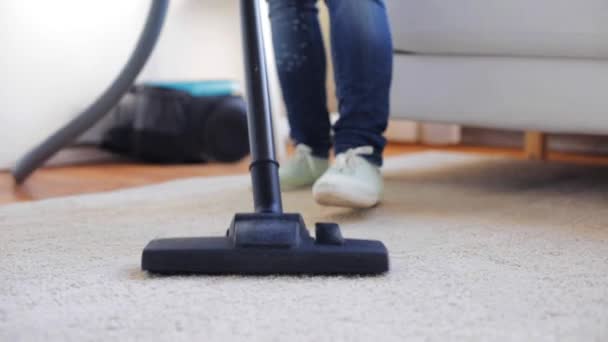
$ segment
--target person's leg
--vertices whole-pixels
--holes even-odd
[[[318,18],[318,11],[316,5],[317,0],[268,0],[276,64],[291,131],[290,135],[296,144],[304,144],[310,147],[314,156],[327,158],[331,144],[330,137],[330,124],[326,101],[326,64],[324,46]]]
[[[386,141],[383,135],[387,125],[389,113],[389,93],[392,75],[392,41],[384,0],[326,0],[330,12],[332,49],[340,117],[334,128],[335,135],[334,142],[335,153],[339,154],[356,147],[369,145],[373,147],[375,153],[365,158],[378,166],[382,164],[382,154]]]
[[[391,36],[385,7],[383,0],[326,0],[330,12],[332,39],[332,53],[334,64],[340,117],[334,128],[334,148],[337,156],[334,165],[317,180],[313,187],[313,196],[318,203],[326,205],[362,208],[372,207],[381,201],[383,190],[383,181],[378,167],[382,164],[382,154],[385,143],[383,133],[387,125],[389,110],[389,93],[392,71],[392,49]]]

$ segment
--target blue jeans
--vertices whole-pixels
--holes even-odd
[[[389,93],[392,74],[392,48],[391,35],[385,6],[383,0],[326,0],[331,20],[332,59],[334,64],[336,85],[340,116],[333,128],[334,134],[333,138],[334,152],[338,154],[354,147],[369,145],[374,146],[374,154],[367,159],[378,165],[382,165],[382,154],[386,141],[382,134],[386,129],[389,112]],[[291,137],[295,142],[309,145],[316,156],[327,157],[332,144],[331,132],[326,95],[326,61],[322,36],[318,19],[317,0],[268,0],[276,63],[291,130]]]

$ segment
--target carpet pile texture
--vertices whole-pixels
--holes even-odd
[[[221,341],[240,340],[287,341],[311,340],[322,341],[354,340],[401,341],[405,339],[433,341],[459,340],[608,341],[608,168],[518,161],[508,159],[433,152],[388,159],[384,170],[386,190],[384,202],[377,208],[361,211],[316,206],[308,190],[286,193],[284,199],[285,210],[301,212],[311,228],[315,221],[338,221],[347,237],[383,240],[390,251],[391,271],[380,277],[257,277],[153,276],[139,270],[141,250],[149,240],[159,237],[217,235],[223,234],[235,211],[246,212],[252,210],[248,176],[190,179],[123,191],[48,200],[0,207],[0,341],[177,340]]]

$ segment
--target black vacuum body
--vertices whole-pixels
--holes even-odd
[[[194,273],[207,274],[358,274],[363,275],[380,274],[389,270],[388,251],[381,241],[343,239],[338,224],[330,223],[317,223],[315,231],[315,239],[311,237],[300,215],[283,213],[274,143],[263,40],[261,30],[259,5],[257,0],[241,0],[241,12],[248,106],[248,128],[252,161],[250,167],[255,213],[236,214],[225,235],[217,237],[174,238],[153,240],[145,248],[142,255],[142,269],[155,273],[168,274]]]

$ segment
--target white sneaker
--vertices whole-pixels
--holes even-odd
[[[312,149],[304,144],[298,144],[295,151],[295,155],[284,163],[282,163],[279,169],[279,174],[281,189],[286,191],[308,186],[312,185],[328,168],[328,159],[316,157],[312,155]]]
[[[380,202],[383,191],[383,180],[379,168],[360,156],[365,155],[371,155],[373,152],[373,147],[369,146],[363,146],[349,150],[336,156],[335,164],[320,178],[316,182],[313,187],[313,196],[318,203],[323,205],[356,208],[367,208],[375,206]]]

